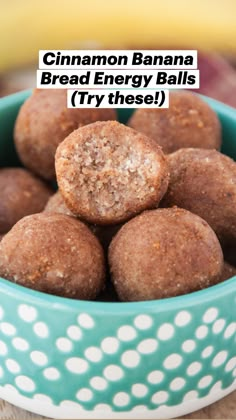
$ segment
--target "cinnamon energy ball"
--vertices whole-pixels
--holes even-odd
[[[214,285],[220,280],[223,264],[223,256],[219,242],[214,232],[203,219],[185,210],[177,208],[170,209],[160,209],[144,212],[124,225],[113,239],[109,248],[109,263],[113,282],[119,297],[123,301],[138,301],[165,298],[185,294]]]
[[[170,168],[170,181],[168,190],[162,203],[162,207],[168,207],[176,205],[197,214],[208,222],[223,244],[236,240],[236,163],[228,157],[214,150],[195,149],[191,148],[187,149],[182,149],[168,156]]]
[[[170,91],[169,96],[170,105],[168,109],[140,109],[136,110],[130,119],[128,125],[138,131],[142,132],[155,140],[162,148],[165,154],[171,153],[181,148],[188,147],[193,147],[209,149],[220,149],[221,143],[221,128],[220,123],[216,114],[199,96],[193,93],[184,91]]]
[[[95,235],[99,240],[106,251],[114,235],[117,233],[121,226],[121,224],[115,225],[110,225],[104,226],[91,224],[87,224],[90,229]],[[76,217],[68,208],[65,203],[59,190],[49,199],[46,205],[44,211],[47,212],[51,212],[65,214],[72,217]]]
[[[44,212],[51,212],[63,214],[73,217],[76,217],[69,209],[66,205],[61,194],[59,190],[51,196],[48,201],[44,209]]]
[[[34,215],[28,216],[20,220],[2,240],[0,243],[0,276],[26,287],[51,294],[67,297],[82,299],[86,300],[95,298],[103,288],[105,275],[104,260],[103,250],[97,239],[87,227],[81,222],[71,217],[61,214],[41,213]]]
[[[104,225],[109,224],[117,224],[128,219],[146,209],[156,207],[166,191],[168,184],[168,168],[166,159],[159,146],[154,141],[124,125],[114,121],[100,122],[91,124],[74,131],[59,146],[56,153],[56,171],[58,184],[62,195],[67,205],[72,212],[91,223]]]
[[[51,189],[42,181],[26,170],[22,168],[4,168],[0,170],[0,234],[3,234],[9,231],[16,222],[25,216],[42,211],[45,205],[52,193]]]
[[[109,120],[117,118],[114,109],[71,109],[67,108],[67,94],[65,90],[61,89],[55,89],[51,90],[45,89],[34,90],[33,95],[25,102],[21,108],[16,121],[14,135],[16,148],[19,156],[24,165],[31,170],[44,178],[49,179],[55,178],[55,174],[54,159],[57,146],[67,137],[69,133],[81,126],[100,120]]]

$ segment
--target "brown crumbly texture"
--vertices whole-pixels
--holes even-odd
[[[0,170],[0,234],[7,233],[16,222],[25,216],[36,213],[41,212],[52,193],[52,191],[45,183],[23,168],[5,168]]]
[[[63,214],[73,217],[76,217],[69,209],[66,205],[61,194],[59,190],[56,193],[51,196],[47,203],[45,207],[44,212],[51,212]]]
[[[221,281],[224,281],[229,279],[236,275],[236,267],[232,266],[232,265],[225,261],[224,262],[223,269],[221,275]]]
[[[102,248],[97,239],[87,227],[81,222],[71,217],[61,214],[42,213],[28,216],[20,220],[2,240],[0,243],[0,276],[16,283],[32,289],[55,295],[86,300],[94,299],[104,287],[105,271],[104,255]]]
[[[177,208],[170,209],[159,209],[145,212],[125,224],[111,242],[109,249],[109,264],[113,282],[119,297],[123,301],[139,301],[165,298],[190,293],[210,286],[219,282],[223,266],[223,255],[218,239],[213,231],[206,222],[199,217],[185,210]]]
[[[116,112],[112,109],[71,109],[67,108],[66,90],[60,89],[46,90],[48,89],[39,89],[34,91],[33,95],[25,102],[21,108],[16,121],[14,135],[16,148],[20,158],[24,165],[31,170],[44,178],[49,179],[55,178],[55,167],[54,160],[57,147],[72,131],[84,125],[100,120],[109,120],[116,119]]]
[[[94,234],[99,240],[105,250],[107,250],[110,243],[113,237],[118,231],[123,224],[113,225],[109,225],[105,226],[89,224],[87,222],[87,225]],[[76,217],[68,208],[65,203],[59,190],[49,199],[44,210],[46,212],[51,212],[65,214],[72,217]]]
[[[181,148],[188,147],[211,149],[220,149],[221,143],[221,126],[218,118],[215,112],[198,96],[190,92],[180,91],[178,92],[171,92],[169,97],[170,105],[168,109],[140,109],[136,110],[130,119],[128,125],[138,131],[142,132],[155,140],[162,148],[165,154],[171,153]]]
[[[194,149],[182,149],[168,156],[170,168],[170,181],[168,190],[162,203],[162,207],[169,207],[175,205],[186,209],[204,218],[216,233],[222,243],[225,243],[236,240],[236,163],[228,157],[214,150]]]
[[[67,205],[71,211],[91,223],[104,225],[109,224],[117,224],[128,219],[146,209],[156,207],[167,189],[169,176],[167,162],[165,157],[160,148],[154,141],[124,125],[114,121],[99,122],[80,128],[69,135],[58,148],[56,154],[56,167],[57,179],[61,193]]]

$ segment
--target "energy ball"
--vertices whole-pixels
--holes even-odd
[[[228,157],[216,151],[200,149],[186,148],[169,155],[168,159],[170,168],[170,181],[168,190],[162,203],[162,207],[169,207],[175,205],[186,209],[198,215],[207,221],[223,244],[236,240],[236,163]]]
[[[170,104],[168,109],[140,109],[136,110],[130,119],[128,125],[138,131],[142,132],[156,141],[162,148],[165,154],[171,153],[181,148],[189,147],[211,149],[220,149],[221,143],[221,125],[215,112],[200,97],[193,93],[184,91],[169,92],[169,98]]]
[[[105,275],[105,267],[103,250],[97,239],[87,227],[81,222],[71,217],[61,214],[41,213],[34,215],[28,216],[20,220],[2,240],[0,243],[0,276],[26,287],[43,292],[55,295],[86,300],[93,299],[97,296],[104,287]]]
[[[51,212],[63,214],[73,217],[76,217],[69,209],[66,205],[61,194],[59,190],[57,192],[50,197],[45,207],[44,212]]]
[[[91,223],[104,225],[111,224],[117,224],[126,220],[146,209],[156,207],[166,191],[168,184],[168,170],[167,161],[159,146],[152,140],[130,128],[114,121],[107,122],[97,122],[73,131],[59,146],[56,153],[56,171],[58,184],[64,200],[71,211]]]
[[[123,301],[138,301],[165,298],[190,293],[216,284],[220,279],[223,266],[223,256],[219,242],[214,232],[205,221],[198,216],[179,208],[159,209],[144,212],[124,225],[113,239],[109,248],[109,262],[112,279],[119,298]]]
[[[235,276],[236,276],[236,267],[232,266],[232,265],[225,261],[224,260],[223,270],[221,274],[221,281],[224,281],[229,279]]]
[[[55,170],[54,159],[57,146],[74,130],[84,125],[100,120],[109,120],[117,118],[114,109],[71,109],[67,108],[67,94],[65,90],[59,89],[48,90],[40,89],[34,91],[33,95],[25,102],[21,108],[16,121],[14,135],[16,148],[20,158],[25,166],[37,174],[47,179],[55,179]]]
[[[42,181],[26,170],[22,168],[4,168],[0,170],[0,234],[3,234],[9,231],[16,222],[25,216],[36,213],[41,212],[52,193],[51,189]]]
[[[95,235],[99,240],[106,251],[114,235],[117,233],[121,226],[121,224],[104,226],[99,225],[87,224],[90,229]],[[72,217],[76,217],[68,208],[65,203],[59,190],[58,190],[48,201],[44,210],[46,212],[53,212],[58,213],[65,214]]]

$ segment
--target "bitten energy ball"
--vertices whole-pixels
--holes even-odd
[[[2,240],[0,243],[0,276],[29,288],[60,296],[82,299],[86,300],[95,298],[103,288],[105,275],[104,260],[103,250],[97,239],[83,223],[69,216],[59,214],[41,213],[32,216],[28,216],[20,220]]]
[[[170,209],[159,209],[145,212],[125,224],[111,242],[109,249],[109,263],[113,282],[119,297],[123,301],[138,301],[165,298],[185,294],[214,285],[220,280],[223,264],[223,256],[219,242],[214,232],[203,219],[185,210],[177,208]]]
[[[74,130],[84,125],[100,120],[108,120],[115,119],[116,115],[114,109],[71,109],[67,108],[67,104],[66,91],[62,89],[54,90],[41,89],[34,91],[33,95],[25,102],[21,108],[16,121],[14,134],[16,149],[23,164],[37,174],[47,179],[53,179],[55,175],[54,159],[57,146]]]
[[[115,225],[110,225],[106,226],[87,224],[90,229],[96,236],[106,251],[114,235],[117,233],[121,226],[121,224]],[[65,203],[60,192],[61,191],[57,191],[49,200],[45,207],[44,212],[51,212],[65,214],[72,217],[76,217],[68,208]]]
[[[213,110],[197,95],[189,92],[181,91],[176,92],[171,92],[169,97],[170,105],[168,109],[137,109],[129,121],[128,125],[136,130],[141,132],[154,139],[162,148],[165,153],[170,153],[185,147],[193,147],[209,149],[220,149],[221,143],[221,127],[217,116]]]
[[[156,207],[166,191],[168,184],[168,169],[166,159],[160,148],[154,141],[139,133],[115,121],[99,122],[80,128],[69,135],[59,146],[56,153],[56,167],[57,179],[61,193],[69,209],[75,214],[79,215],[91,223],[104,224],[116,224],[126,220],[145,209]]]
[[[194,149],[182,149],[168,156],[170,168],[170,180],[169,187],[162,204],[163,207],[169,207],[175,205],[186,209],[198,215],[207,221],[223,243],[236,240],[236,163],[228,157],[216,151],[212,150]]]
[[[7,233],[16,222],[25,216],[42,211],[52,192],[43,181],[42,181],[26,170],[22,168],[5,168],[0,170],[0,234]]]

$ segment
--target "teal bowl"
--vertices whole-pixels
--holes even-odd
[[[236,276],[216,286],[184,296],[147,302],[123,303],[88,302],[57,297],[27,289],[0,278],[0,397],[18,406],[47,417],[79,419],[160,419],[181,416],[210,404],[236,389]],[[0,166],[10,166],[19,164],[13,145],[12,134],[15,119],[20,106],[30,93],[24,92],[0,99]],[[236,159],[236,111],[216,101],[205,98],[219,115],[223,129],[223,151]],[[119,116],[124,123],[131,112],[123,109]]]

